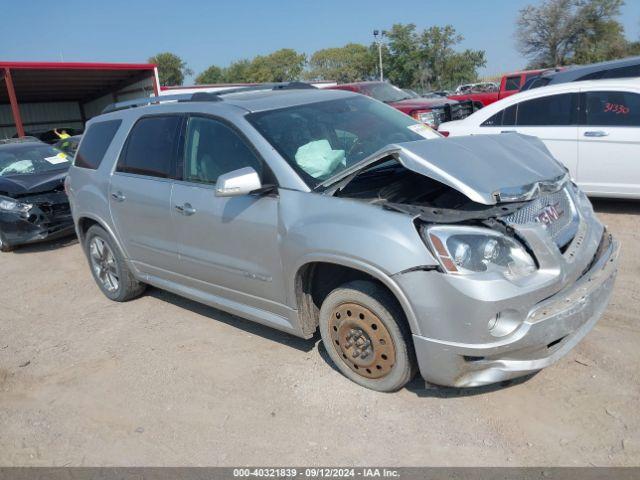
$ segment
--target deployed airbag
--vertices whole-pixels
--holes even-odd
[[[332,150],[330,143],[326,140],[316,140],[299,147],[295,155],[295,161],[304,171],[314,178],[324,178],[331,174],[336,169],[338,165],[346,165],[345,150]]]

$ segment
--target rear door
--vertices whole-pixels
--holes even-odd
[[[587,193],[606,196],[627,196],[640,197],[640,93],[632,91],[585,91],[581,94],[582,112],[579,133],[579,163],[577,179],[580,185]]]
[[[285,303],[281,258],[279,249],[278,214],[279,198],[275,195],[247,195],[232,197],[216,197],[215,192],[216,181],[220,175],[245,167],[253,167],[261,177],[263,183],[273,183],[267,167],[242,134],[226,121],[208,116],[191,116],[188,120],[185,138],[183,180],[175,184],[171,211],[178,233],[179,271],[192,287],[235,300],[256,305],[256,299]],[[263,301],[263,308],[270,309]]]
[[[171,224],[171,195],[177,167],[176,163],[179,140],[183,119],[181,115],[144,116],[136,122],[129,135],[111,179],[109,195],[112,218],[127,254],[141,271],[161,276],[164,270],[175,270],[177,262],[177,242],[174,228]]]
[[[517,104],[516,126],[514,130],[521,134],[535,136],[542,140],[553,155],[557,159],[567,167],[574,178],[577,176],[578,144],[577,140],[578,132],[577,122],[578,116],[578,93],[560,93],[522,101]]]

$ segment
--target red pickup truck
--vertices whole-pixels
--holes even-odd
[[[468,101],[462,102],[433,94],[427,97],[417,97],[405,91],[386,82],[374,81],[368,81],[336,85],[328,88],[346,90],[366,95],[388,104],[433,128],[437,128],[439,124],[446,121],[464,119],[473,112],[473,103]]]
[[[486,106],[498,100],[519,92],[525,83],[532,78],[539,77],[542,73],[553,69],[540,69],[538,70],[528,70],[511,73],[503,76],[500,83],[500,89],[496,92],[480,92],[446,96],[450,99],[460,101],[472,101],[476,108]]]

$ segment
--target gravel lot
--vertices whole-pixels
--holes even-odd
[[[397,394],[370,392],[346,380],[330,366],[318,338],[302,340],[152,288],[140,299],[124,304],[111,303],[96,288],[78,243],[72,240],[23,248],[0,256],[0,271],[4,286],[0,291],[0,465],[308,465],[511,465],[640,465],[640,202],[596,201],[596,209],[622,243],[621,267],[612,302],[603,319],[581,344],[558,364],[526,379],[501,386],[467,390],[427,388],[418,379]]]

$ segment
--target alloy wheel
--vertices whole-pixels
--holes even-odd
[[[113,252],[105,240],[96,236],[91,240],[89,248],[92,267],[96,276],[107,291],[112,292],[116,291],[119,286],[119,274],[118,269]]]

